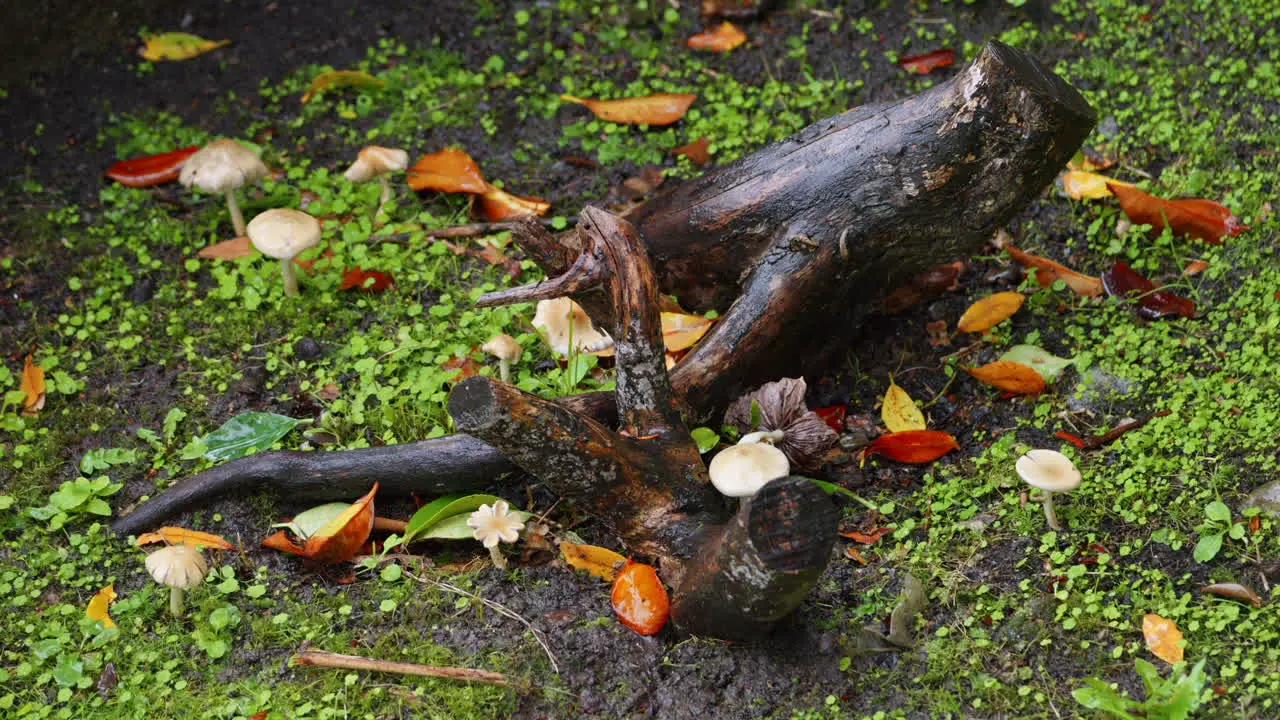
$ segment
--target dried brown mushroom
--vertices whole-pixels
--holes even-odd
[[[838,436],[818,415],[809,410],[805,404],[806,383],[803,378],[784,378],[776,382],[768,383],[740,398],[729,407],[724,418],[724,424],[735,426],[745,432],[767,432],[774,445],[783,452],[794,466],[811,469],[817,466],[823,454],[836,443]],[[753,401],[760,407],[760,427],[752,427],[752,407]],[[783,436],[776,440],[778,430]]]

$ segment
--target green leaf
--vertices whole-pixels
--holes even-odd
[[[751,426],[750,430],[754,432],[758,430],[763,421],[763,417],[762,410],[757,399],[752,399],[749,418]]]
[[[216,430],[202,438],[205,448],[204,456],[213,461],[223,461],[242,457],[254,450],[265,450],[299,424],[299,420],[272,413],[249,412],[233,417]]]
[[[714,449],[720,443],[720,436],[714,431],[707,427],[697,427],[690,431],[691,436],[696,444],[700,453],[704,454]]]
[[[92,498],[84,509],[86,512],[102,516],[110,516],[112,512],[110,505],[100,498]]]
[[[1055,356],[1036,346],[1023,344],[1015,346],[1002,355],[998,360],[1016,362],[1030,367],[1036,370],[1048,384],[1054,383],[1065,368],[1074,364],[1075,360]]]
[[[33,653],[36,657],[42,660],[47,659],[59,652],[62,648],[62,644],[61,640],[54,638],[47,638],[30,643],[30,646]]]
[[[1203,659],[1198,662],[1189,675],[1183,676],[1177,680],[1171,698],[1157,707],[1162,713],[1150,713],[1151,717],[1162,717],[1168,720],[1186,720],[1201,703],[1201,695],[1208,678],[1203,670],[1207,660]]]
[[[308,539],[332,520],[340,515],[350,507],[351,503],[335,502],[325,504],[311,508],[297,515],[289,522],[274,524],[270,527],[280,527],[288,529],[297,537],[302,540]]]
[[[809,478],[805,478],[816,485],[829,495],[841,494],[861,504],[868,509],[878,511],[879,509],[877,505],[863,498],[859,495],[839,485],[825,481]]]
[[[1223,533],[1214,533],[1201,536],[1193,552],[1193,557],[1197,562],[1204,563],[1214,558],[1220,550],[1223,543]]]
[[[15,502],[15,497],[7,494],[0,494],[0,510],[6,510],[13,506]]]
[[[63,654],[58,657],[57,662],[53,670],[52,675],[57,684],[64,687],[75,687],[84,676],[84,663],[78,656]]]
[[[1231,511],[1225,504],[1220,501],[1215,500],[1206,505],[1205,510],[1205,514],[1210,520],[1222,523],[1229,523],[1231,519]]]
[[[458,540],[468,540],[474,538],[474,530],[467,523],[470,513],[451,516],[441,521],[422,534],[419,539]],[[532,517],[532,513],[521,511],[512,511],[513,515],[517,516],[523,521],[527,521]]]
[[[1087,686],[1073,691],[1072,695],[1074,699],[1086,708],[1103,710],[1118,720],[1138,720],[1135,716],[1127,712],[1127,708],[1131,705],[1131,701],[1112,690],[1108,684],[1095,678],[1087,678]]]
[[[458,515],[469,515],[483,505],[491,505],[503,499],[489,494],[475,494],[467,495],[455,494],[441,497],[418,510],[409,521],[404,536],[404,546],[423,538],[423,534],[432,527],[447,518]]]

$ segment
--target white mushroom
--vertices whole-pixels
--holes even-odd
[[[498,334],[482,346],[481,350],[494,356],[499,360],[500,379],[506,383],[510,378],[510,365],[519,360],[523,352],[522,348],[514,338],[506,334]]]
[[[382,207],[392,198],[392,190],[389,179],[390,173],[404,171],[408,166],[409,157],[407,151],[372,145],[364,148],[358,153],[357,159],[343,175],[347,180],[354,183],[365,182],[376,179],[380,181],[382,188],[377,213],[381,213]]]
[[[783,452],[770,444],[757,442],[735,445],[720,452],[712,460],[707,469],[712,483],[722,494],[731,497],[750,497],[771,480],[788,476],[791,466]]]
[[[186,187],[195,186],[207,192],[224,193],[237,237],[245,235],[245,222],[235,196],[235,191],[242,186],[256,182],[268,174],[268,169],[251,149],[233,139],[219,139],[206,145],[186,160],[180,171],[179,180]]]
[[[1055,530],[1060,529],[1052,501],[1053,494],[1075,490],[1081,485],[1082,476],[1071,460],[1060,452],[1046,449],[1035,449],[1026,453],[1016,461],[1015,468],[1021,479],[1029,485],[1042,491],[1045,514],[1049,527]]]
[[[253,245],[265,255],[280,260],[286,296],[295,296],[299,293],[293,259],[303,251],[316,246],[321,238],[321,227],[319,221],[302,211],[278,208],[265,211],[258,215],[248,224],[247,233]]]
[[[555,353],[566,357],[573,353],[604,354],[607,349],[612,354],[613,341],[611,337],[596,330],[584,309],[569,298],[562,297],[538,302],[532,324],[542,335]]]
[[[498,547],[500,542],[513,543],[517,541],[520,532],[524,527],[524,523],[519,515],[511,511],[508,502],[499,499],[492,505],[484,504],[467,518],[467,525],[473,529],[473,537],[481,542],[487,548],[496,567],[502,569],[506,567],[506,562]]]
[[[170,588],[170,613],[175,617],[180,617],[182,612],[184,589],[200,584],[209,568],[200,550],[184,545],[175,545],[164,548],[149,555],[145,561],[146,567],[155,581]]]

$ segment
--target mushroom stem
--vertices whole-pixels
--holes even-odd
[[[280,260],[280,264],[284,281],[286,296],[293,297],[298,295],[298,286],[293,258],[284,258]]]
[[[379,204],[375,215],[380,214],[383,208],[392,198],[392,190],[390,181],[387,175],[383,175],[379,178],[382,188]]]
[[[504,358],[499,358],[499,371],[500,379],[504,382],[509,382],[510,378],[510,361]]]
[[[1054,530],[1061,530],[1053,505],[1052,497],[1054,493],[1042,490],[1044,511],[1049,527]]]
[[[170,587],[170,597],[169,604],[170,614],[174,617],[181,617],[182,613],[184,594],[184,589],[177,587]]]
[[[506,561],[499,548],[500,544],[496,544],[489,548],[490,555],[495,567],[501,570],[507,567]]]
[[[235,195],[235,189],[228,189],[225,193],[232,222],[237,237],[246,235],[246,225]]]

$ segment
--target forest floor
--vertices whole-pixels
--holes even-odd
[[[1280,458],[1280,226],[1273,209],[1280,178],[1280,7],[1270,0],[1149,2],[1065,0],[1042,12],[1037,2],[791,3],[744,27],[750,42],[726,55],[690,51],[683,41],[701,28],[696,2],[616,2],[253,3],[197,0],[131,14],[67,33],[69,45],[0,90],[0,353],[0,716],[22,718],[643,718],[1057,718],[1094,716],[1071,695],[1093,677],[1142,699],[1138,659],[1177,679],[1203,659],[1207,682],[1182,681],[1203,702],[1196,717],[1271,718],[1280,713],[1280,614],[1273,599],[1280,521],[1243,501],[1274,477]],[[1021,247],[1096,277],[1119,260],[1197,303],[1194,319],[1141,320],[1128,303],[1039,286],[998,249],[966,259],[956,287],[842,337],[845,362],[810,383],[810,408],[844,404],[857,427],[875,426],[890,376],[923,406],[931,428],[953,433],[962,448],[927,467],[869,459],[860,493],[880,509],[846,505],[843,530],[892,529],[872,544],[841,540],[813,594],[772,636],[741,646],[664,632],[643,638],[615,621],[606,583],[570,570],[548,553],[513,550],[510,570],[494,570],[477,542],[430,542],[359,571],[351,584],[260,545],[274,524],[310,505],[266,492],[222,499],[173,523],[224,535],[244,550],[214,554],[211,578],[188,593],[186,617],[174,619],[143,565],[145,550],[111,534],[89,501],[42,513],[60,487],[85,475],[115,515],[207,466],[199,439],[245,410],[306,420],[274,447],[326,451],[399,443],[450,432],[445,403],[460,357],[496,373],[476,348],[498,331],[514,335],[526,350],[514,381],[547,396],[611,386],[608,370],[568,373],[531,329],[532,305],[476,311],[479,293],[540,277],[528,261],[522,276],[423,238],[427,230],[469,222],[465,196],[412,193],[401,183],[384,228],[368,218],[379,191],[338,177],[361,146],[375,142],[421,155],[460,145],[511,192],[547,198],[556,217],[571,218],[588,202],[616,207],[631,199],[622,183],[656,165],[670,184],[703,172],[671,149],[706,136],[718,166],[849,107],[904,97],[949,77],[992,37],[1033,52],[1084,93],[1100,115],[1088,146],[1118,161],[1107,173],[1163,197],[1207,197],[1229,206],[1251,229],[1218,246],[1168,233],[1124,232],[1115,200],[1073,201],[1053,187],[1005,228]],[[246,214],[303,203],[325,221],[329,255],[302,276],[303,295],[286,299],[274,261],[198,259],[197,251],[233,235],[222,200],[173,185],[131,190],[101,177],[112,161],[206,142],[220,136],[251,142],[278,173],[241,195]],[[973,343],[954,323],[974,300],[1009,289],[1027,294],[1025,306],[962,359],[989,362],[1015,344],[1033,344],[1074,362],[1045,394],[1008,399],[958,370],[958,352]],[[510,688],[289,666],[302,643],[334,652],[505,672]],[[1052,533],[1013,470],[1019,454],[1042,446],[1068,452],[1085,476],[1081,489],[1057,501],[1064,530]],[[674,126],[642,129],[601,122],[558,96],[623,97],[661,91],[698,93],[693,110]],[[588,542],[626,552],[605,529],[523,476],[496,478],[489,491],[572,530]],[[914,648],[867,653],[862,628],[884,630],[910,575],[923,584],[928,606],[910,622]],[[190,32],[231,44],[184,62],[146,62],[135,53],[143,30]],[[1144,615],[1169,618],[1183,632],[1185,659],[1172,668],[1144,643]],[[386,83],[381,89],[338,88],[301,104],[313,76],[327,69],[362,69]],[[1078,450],[1054,433],[1090,436],[1167,409],[1168,413],[1098,449]],[[382,293],[339,291],[345,266],[388,272],[396,284]],[[946,46],[957,50],[957,65],[913,76],[896,60]],[[46,372],[46,402],[27,416],[20,386],[28,356]],[[1209,583],[1244,583],[1260,595],[1260,607],[1200,592]],[[111,629],[85,617],[91,597],[111,584]],[[408,518],[412,500],[379,498],[379,515]],[[941,321],[953,333],[932,343],[927,325]]]

